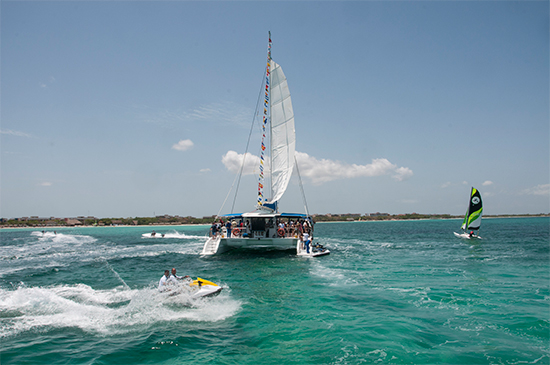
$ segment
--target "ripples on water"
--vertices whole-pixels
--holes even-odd
[[[0,364],[34,363],[143,363],[274,364],[289,363],[312,364],[405,363],[415,364],[461,363],[549,363],[550,294],[548,217],[524,219],[484,219],[481,241],[457,239],[452,233],[461,223],[457,221],[380,222],[317,224],[315,239],[331,249],[331,255],[314,259],[297,258],[292,251],[233,251],[217,257],[203,258],[199,257],[208,227],[195,226],[157,229],[157,237],[150,237],[148,228],[136,227],[58,229],[56,233],[27,230],[0,230]],[[218,283],[225,288],[218,297],[193,301],[186,295],[167,297],[158,293],[156,287],[164,270],[176,266],[180,275],[200,276]]]

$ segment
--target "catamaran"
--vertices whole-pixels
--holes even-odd
[[[295,155],[295,147],[296,141],[293,109],[287,80],[280,65],[271,59],[271,34],[269,34],[266,72],[262,87],[263,105],[262,131],[258,180],[258,194],[255,208],[252,212],[221,215],[217,215],[216,220],[222,224],[218,229],[214,223],[209,239],[204,244],[201,255],[214,255],[234,248],[273,249],[287,250],[296,248],[297,255],[314,257],[313,250],[308,247],[309,241],[313,242],[313,221],[307,211],[307,204],[305,204],[305,213],[280,213],[277,205],[286,190],[295,167],[298,172]],[[264,185],[267,191],[266,177],[269,177],[269,192],[264,190]],[[269,199],[263,197],[269,193],[271,194]]]
[[[481,195],[479,191],[473,187],[472,187],[470,195],[469,205],[462,224],[461,228],[463,232],[461,233],[453,232],[458,237],[469,239],[472,238],[481,238],[477,233],[480,228],[483,208],[482,203]]]

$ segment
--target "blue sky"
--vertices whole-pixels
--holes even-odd
[[[265,68],[268,30],[272,32],[272,56],[283,68],[288,79],[295,115],[298,157],[309,213],[464,213],[471,185],[481,190],[486,214],[548,213],[550,196],[549,105],[549,5],[547,1],[358,2],[187,2],[181,1],[1,2],[1,217],[64,216],[130,217],[166,214],[200,216],[217,214],[235,179],[233,165],[244,152]],[[254,209],[257,177],[250,173],[242,178],[235,212]],[[281,203],[281,211],[304,211],[297,179],[293,178]],[[249,152],[257,157],[260,142],[255,128]],[[232,194],[221,212],[231,211]]]

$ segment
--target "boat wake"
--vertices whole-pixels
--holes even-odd
[[[86,332],[110,335],[144,330],[160,322],[174,321],[214,322],[233,316],[240,310],[241,303],[229,297],[227,291],[215,298],[204,298],[191,300],[190,295],[182,294],[171,298],[158,292],[156,288],[128,289],[121,287],[105,290],[96,290],[86,284],[46,287],[26,287],[22,285],[14,290],[0,289],[0,318],[2,322],[0,329],[0,338],[10,337],[29,331],[44,331],[63,328],[78,328]]]
[[[142,234],[142,238],[147,239],[159,239],[163,238],[180,239],[205,239],[205,240],[209,237],[203,236],[191,235],[187,235],[184,233],[180,233],[174,230],[173,231],[167,232],[155,232],[155,234],[151,233],[146,233]]]

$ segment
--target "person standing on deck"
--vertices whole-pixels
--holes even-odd
[[[309,234],[306,232],[304,232],[303,235],[303,241],[305,245],[306,249],[307,254],[308,253],[310,252],[310,248],[309,247],[310,241]]]

